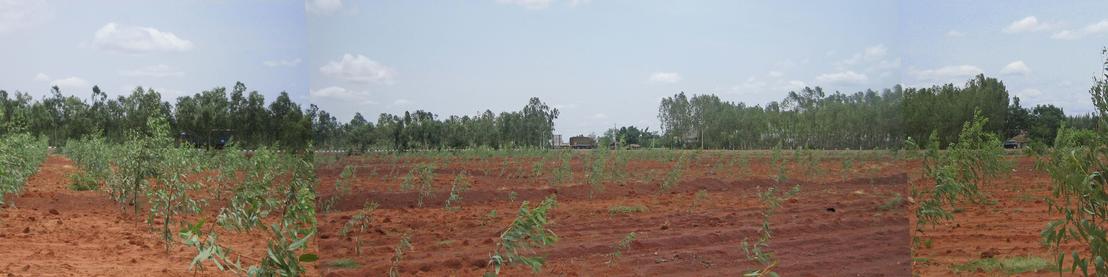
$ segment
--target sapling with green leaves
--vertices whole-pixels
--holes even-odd
[[[400,276],[399,265],[403,258],[406,253],[414,249],[411,243],[411,234],[404,234],[401,238],[397,245],[393,248],[394,252],[388,272],[388,277],[395,277]]]
[[[359,211],[346,222],[340,231],[340,236],[347,237],[352,230],[356,228],[361,232],[365,232],[368,228],[372,212],[376,210],[380,206],[377,202],[367,201]]]
[[[419,207],[423,207],[424,199],[433,195],[434,189],[434,172],[435,168],[434,164],[424,164],[419,167],[419,181],[417,205]]]
[[[450,193],[445,203],[445,209],[451,211],[456,211],[459,209],[458,205],[453,203],[459,203],[462,199],[461,194],[469,190],[471,183],[470,179],[467,173],[463,170],[456,175],[451,187]]]
[[[330,211],[337,202],[342,198],[350,194],[351,192],[351,183],[355,176],[355,167],[347,165],[341,172],[339,177],[335,183],[335,193],[325,201],[323,207],[323,211],[326,212]]]
[[[743,276],[779,276],[774,270],[780,263],[773,254],[765,248],[769,247],[769,242],[772,238],[772,230],[770,227],[770,219],[776,212],[785,198],[793,197],[800,192],[800,186],[796,185],[786,193],[778,194],[776,187],[770,187],[765,191],[758,194],[763,206],[761,227],[759,231],[759,238],[752,243],[748,243],[745,238],[742,243],[742,248],[748,260],[758,262],[762,268],[746,272]]]
[[[634,232],[630,232],[612,247],[614,251],[608,255],[609,257],[608,264],[614,264],[619,258],[623,256],[623,252],[629,251],[632,244],[637,238],[637,234]]]
[[[597,193],[603,192],[605,189],[604,185],[605,175],[606,151],[602,150],[597,150],[594,154],[594,158],[591,164],[591,169],[588,173],[587,181],[590,187],[589,196],[591,198]]]
[[[249,159],[244,161],[240,166],[243,176],[241,183],[234,187],[230,203],[228,207],[221,208],[216,222],[225,228],[243,231],[252,229],[261,225],[262,219],[267,217],[279,204],[276,188],[282,186],[279,177],[289,174],[291,164],[284,161],[285,157],[274,151],[263,147],[254,151],[254,155]]]
[[[550,196],[533,208],[529,208],[529,203],[524,201],[515,220],[500,234],[488,264],[492,271],[486,272],[485,276],[495,276],[500,274],[502,267],[514,264],[520,264],[530,267],[534,273],[540,272],[545,260],[535,252],[535,248],[540,248],[554,244],[558,239],[555,233],[547,228],[549,222],[548,213],[556,206],[556,196]]]
[[[403,191],[409,191],[415,188],[415,173],[417,169],[413,167],[413,168],[409,170],[407,174],[402,178],[402,181],[400,185],[400,189]]]
[[[204,203],[203,200],[193,198],[191,194],[201,189],[201,185],[197,182],[185,179],[189,175],[194,174],[200,171],[193,158],[196,154],[191,153],[191,148],[179,147],[162,149],[161,159],[159,165],[160,174],[156,177],[156,182],[151,184],[145,193],[150,209],[147,222],[153,225],[155,217],[160,219],[162,233],[167,253],[174,240],[171,229],[175,218],[178,214],[185,213],[193,214],[199,213]]]
[[[684,171],[688,165],[689,159],[687,155],[682,155],[673,166],[664,179],[662,184],[660,185],[661,191],[668,191],[673,188],[677,186],[683,177]]]
[[[851,156],[845,157],[841,160],[841,168],[840,173],[841,177],[841,181],[846,182],[852,173],[855,162],[854,158]]]
[[[1060,269],[1066,260],[1066,256],[1071,256],[1070,272],[1075,273],[1080,269],[1081,275],[1090,276],[1090,269],[1096,277],[1108,276],[1108,266],[1105,261],[1108,257],[1108,230],[1103,223],[1108,222],[1108,196],[1104,189],[1108,184],[1108,162],[1108,121],[1108,72],[1108,51],[1108,47],[1101,51],[1105,57],[1104,66],[1100,76],[1094,78],[1094,83],[1089,90],[1097,113],[1097,129],[1090,139],[1073,139],[1077,131],[1062,128],[1056,136],[1054,144],[1055,149],[1049,153],[1051,159],[1041,166],[1052,178],[1051,197],[1047,199],[1048,211],[1058,214],[1058,218],[1049,222],[1041,233],[1043,243],[1058,253],[1056,264]],[[1085,245],[1084,249],[1066,253],[1064,245],[1070,245],[1074,243]]]
[[[0,170],[0,204],[5,204],[5,194],[13,193],[17,194],[23,191],[25,184],[29,177],[39,170],[39,165],[45,160],[48,152],[47,143],[46,138],[36,138],[28,134],[19,133],[21,134],[14,134],[0,135]],[[6,203],[10,206],[12,202]]]
[[[787,178],[786,171],[786,160],[783,156],[782,149],[782,145],[779,141],[772,150],[771,157],[771,163],[776,171],[775,181],[779,184],[785,182]]]
[[[923,227],[936,224],[953,219],[953,215],[950,210],[954,209],[959,203],[967,201],[980,202],[986,199],[979,187],[988,184],[988,180],[1006,171],[1008,166],[1003,160],[1004,151],[1000,142],[994,133],[985,131],[984,127],[988,120],[981,115],[979,110],[975,115],[973,120],[965,123],[959,135],[957,142],[951,145],[945,153],[938,157],[933,166],[929,166],[929,177],[933,179],[935,184],[928,199],[923,199],[916,211],[917,219],[917,230],[922,231]]]

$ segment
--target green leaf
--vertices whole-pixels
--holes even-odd
[[[313,253],[308,253],[300,255],[299,260],[302,262],[313,262],[318,260],[319,259],[318,255],[317,255]]]

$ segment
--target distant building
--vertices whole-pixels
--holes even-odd
[[[596,141],[595,136],[576,136],[569,139],[570,146],[575,149],[591,149],[596,147]]]
[[[1028,134],[1024,131],[1018,135],[1009,139],[1004,142],[1004,148],[1013,149],[1019,149],[1025,147],[1030,141]]]
[[[551,140],[551,145],[555,148],[560,148],[566,146],[565,141],[564,143],[562,135],[558,134],[553,134]]]

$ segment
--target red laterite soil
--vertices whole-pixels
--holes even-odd
[[[401,177],[425,158],[346,157],[337,162],[319,167],[321,203],[335,194],[334,184],[345,165],[357,166],[351,194],[339,198],[332,211],[319,213],[321,261],[317,265],[324,276],[383,276],[389,269],[394,247],[405,233],[411,234],[413,248],[398,265],[401,275],[438,276],[478,276],[487,270],[486,264],[501,231],[512,222],[523,199],[535,204],[549,195],[557,195],[557,207],[552,211],[550,229],[561,238],[555,245],[537,251],[548,260],[540,275],[575,276],[734,276],[761,266],[747,260],[741,246],[743,239],[756,240],[760,226],[762,206],[756,193],[776,185],[776,171],[765,156],[749,160],[749,171],[730,165],[722,156],[732,152],[710,152],[691,164],[677,187],[664,193],[658,188],[674,161],[630,160],[627,180],[606,182],[604,191],[591,194],[582,153],[573,158],[574,181],[552,186],[549,177],[503,177],[499,174],[505,158],[439,162],[435,174],[435,191],[422,208],[416,206],[418,192],[400,190]],[[901,162],[886,155],[876,159],[858,160],[844,177],[840,159],[825,158],[819,165],[821,173],[806,177],[806,167],[789,162],[790,179],[778,187],[782,192],[799,183],[802,192],[786,200],[771,221],[773,236],[769,247],[781,261],[776,270],[784,276],[911,276],[910,236],[906,204],[881,207],[898,194],[907,202],[908,179]],[[443,209],[454,175],[463,170],[473,178],[472,189],[462,194],[461,209],[453,212]],[[339,235],[342,227],[368,201],[380,203],[365,232],[355,231],[346,237]],[[613,245],[629,233],[636,232],[638,239],[616,261],[609,263]],[[535,159],[514,158],[508,172],[530,172]],[[609,207],[643,205],[647,211],[627,214],[609,214]],[[506,276],[531,276],[530,268],[508,267]],[[354,261],[352,268],[332,265],[339,260]],[[696,193],[702,189],[709,193],[704,201],[696,201]],[[485,221],[486,214],[495,209],[500,217]],[[548,160],[545,175],[560,161]],[[513,203],[508,196],[513,191],[518,195]]]

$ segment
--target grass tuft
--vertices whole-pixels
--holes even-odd
[[[354,261],[350,259],[340,259],[332,261],[328,264],[330,267],[337,268],[357,268],[361,266],[361,265]]]
[[[643,212],[648,211],[646,207],[642,205],[638,205],[628,206],[616,205],[618,206],[613,206],[608,209],[609,215],[619,215],[626,214]]]
[[[1033,272],[1060,272],[1054,263],[1044,258],[1032,256],[1025,256],[1023,257],[990,258],[974,260],[963,264],[954,265],[952,269],[956,272],[1002,272],[1008,274],[1015,274]]]
[[[877,208],[881,211],[888,211],[900,207],[904,204],[904,200],[902,196],[898,193],[896,193],[895,196],[887,200],[885,203]]]

